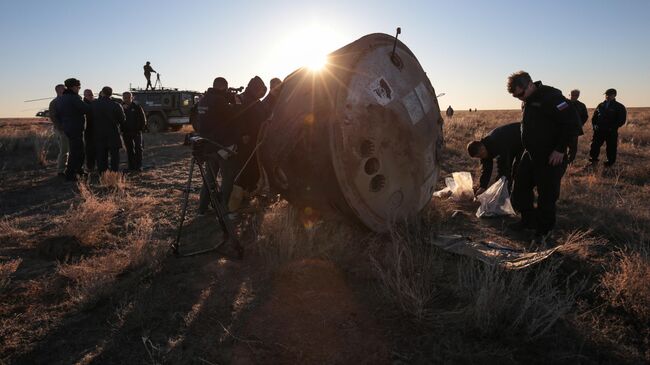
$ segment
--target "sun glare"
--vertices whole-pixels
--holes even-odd
[[[315,55],[311,56],[306,65],[311,71],[320,71],[327,63],[327,56],[325,55],[313,54]]]
[[[344,43],[343,39],[337,30],[314,23],[311,23],[297,28],[282,39],[276,50],[276,59],[278,71],[282,69],[286,68],[285,72],[289,72],[301,67],[306,67],[310,70],[315,72],[323,69],[328,64],[327,55],[339,47]]]

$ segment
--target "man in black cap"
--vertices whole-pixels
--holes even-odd
[[[625,124],[627,112],[625,106],[616,100],[617,91],[612,88],[605,91],[605,100],[598,105],[592,117],[593,134],[590,152],[590,160],[593,165],[597,164],[602,144],[606,142],[606,150],[607,160],[604,165],[609,168],[616,162],[618,135],[618,129]]]
[[[83,135],[85,124],[85,115],[91,112],[91,108],[88,104],[84,103],[79,95],[81,85],[79,80],[72,78],[68,78],[64,83],[66,89],[57,101],[57,118],[61,123],[69,142],[69,155],[65,173],[66,180],[71,181],[77,181],[77,174],[83,174],[82,168],[84,160],[84,146]]]
[[[548,245],[549,236],[556,220],[556,202],[560,194],[561,179],[567,167],[567,147],[575,131],[576,121],[575,111],[572,109],[560,90],[542,84],[541,81],[533,82],[529,74],[522,70],[509,76],[507,86],[508,92],[523,102],[523,116],[521,126],[522,144],[524,151],[518,167],[512,194],[513,207],[522,214],[522,220],[510,227],[515,230],[535,229],[534,243],[544,246]],[[535,197],[534,192],[536,187],[537,193],[537,207],[534,206]]]
[[[102,90],[98,99],[92,103],[92,109],[94,120],[93,136],[96,148],[97,166],[98,173],[102,174],[109,168],[108,159],[110,155],[110,171],[118,172],[120,159],[119,156],[119,150],[122,146],[122,142],[120,138],[119,129],[124,123],[125,117],[123,108],[116,102],[111,100],[112,88],[105,86]]]
[[[516,122],[495,128],[486,136],[479,141],[473,141],[468,144],[467,149],[470,156],[481,160],[481,172],[479,188],[476,192],[477,195],[483,193],[488,187],[492,173],[493,167],[493,159],[497,158],[497,180],[502,176],[506,177],[508,181],[508,189],[511,190],[517,165],[523,151],[521,139],[521,122]]]
[[[580,125],[577,129],[577,133],[573,137],[569,145],[568,160],[569,163],[572,163],[575,159],[577,153],[578,143],[578,137],[584,134],[582,128],[588,119],[588,112],[586,107],[584,103],[580,102],[578,99],[580,95],[580,90],[575,89],[570,92],[570,101],[574,109],[578,116]]]
[[[152,90],[153,88],[153,87],[150,80],[151,74],[152,73],[156,73],[156,71],[151,66],[149,61],[147,61],[145,65],[143,67],[144,71],[144,75],[147,81],[146,90],[148,90],[150,86],[151,88]]]
[[[131,92],[125,92],[122,94],[123,102],[123,107],[126,118],[122,130],[122,134],[127,153],[128,167],[128,172],[140,172],[142,169],[143,144],[142,133],[146,125],[146,116],[141,106],[133,102],[133,97]]]
[[[96,161],[96,148],[94,143],[93,120],[93,113],[87,113],[86,116],[86,123],[84,133],[85,154],[86,170],[91,171],[95,169]],[[92,108],[92,104],[94,100],[94,95],[91,89],[85,89],[84,92],[83,101]]]

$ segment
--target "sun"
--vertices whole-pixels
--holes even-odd
[[[314,22],[297,26],[284,36],[280,37],[281,41],[277,44],[272,62],[278,71],[292,72],[294,69],[305,67],[311,71],[316,72],[323,70],[328,64],[328,60],[327,55],[341,46],[344,42],[343,38],[338,30]]]
[[[323,69],[327,64],[328,62],[327,55],[323,54],[315,54],[311,55],[307,58],[306,67],[310,69],[312,71],[319,71]]]

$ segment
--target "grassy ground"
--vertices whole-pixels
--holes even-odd
[[[504,226],[510,219],[479,220],[473,216],[478,204],[434,199],[417,220],[398,224],[389,234],[377,235],[349,222],[333,221],[302,225],[298,214],[285,202],[272,197],[259,201],[255,213],[243,214],[238,226],[247,254],[243,261],[232,258],[232,250],[181,259],[170,256],[168,248],[174,237],[181,195],[187,174],[189,150],[181,145],[183,132],[145,136],[145,171],[139,175],[111,176],[85,184],[68,184],[55,177],[55,151],[47,124],[36,120],[0,120],[0,356],[0,364],[91,364],[146,363],[150,364],[287,363],[642,363],[650,361],[650,268],[648,252],[650,213],[645,204],[650,198],[650,131],[650,109],[629,109],[629,123],[620,130],[619,163],[615,169],[584,170],[591,132],[580,138],[580,155],[563,179],[556,236],[564,248],[542,264],[512,273],[445,252],[429,243],[440,234],[456,233],[529,249],[526,237],[512,234]],[[442,177],[457,170],[478,173],[477,162],[466,157],[465,144],[496,126],[519,118],[517,111],[484,111],[475,113],[459,112],[446,123]],[[206,245],[219,237],[213,217],[194,216],[199,185],[195,184],[184,240]]]

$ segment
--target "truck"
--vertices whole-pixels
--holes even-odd
[[[196,91],[162,88],[151,90],[133,88],[130,90],[133,95],[134,101],[142,107],[147,117],[147,127],[149,132],[162,132],[167,130],[178,131],[185,125],[190,123],[190,113],[192,108],[203,94]]]

